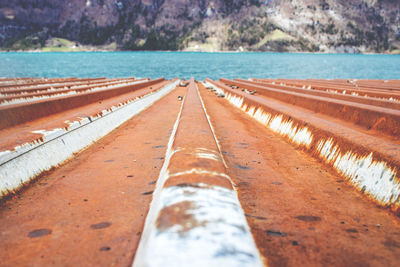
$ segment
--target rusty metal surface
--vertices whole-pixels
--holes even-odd
[[[363,266],[396,266],[400,264],[400,156],[399,113],[400,80],[310,80],[276,79],[228,80],[222,78],[220,82],[207,79],[204,85],[193,80],[181,82],[179,87],[153,104],[108,135],[68,161],[40,175],[36,181],[19,188],[12,197],[0,201],[0,266],[130,266],[206,266]],[[6,156],[18,151],[24,154],[31,148],[44,147],[51,138],[74,130],[77,125],[88,125],[121,108],[137,100],[157,93],[167,85],[178,81],[154,80],[130,86],[121,86],[127,79],[26,78],[22,79],[0,79],[0,101],[33,101],[0,107],[0,117],[5,123],[0,132],[0,158],[12,163],[13,159]],[[43,157],[44,161],[63,153],[54,151]],[[0,182],[9,176],[0,173]],[[15,113],[19,109],[26,109],[26,113]],[[60,95],[74,91],[74,96]]]
[[[184,96],[185,90],[178,88],[156,104],[132,119],[103,139],[65,164],[45,175],[21,193],[1,205],[0,212],[0,266],[127,266],[131,264],[143,227],[144,221],[152,196],[152,191],[164,159],[171,128],[179,111],[181,101],[177,101],[177,96]]]
[[[226,97],[231,103],[265,126],[283,137],[300,149],[305,150],[319,160],[327,164],[348,180],[355,188],[380,205],[389,208],[398,214],[400,205],[400,181],[398,174],[400,163],[399,153],[400,147],[398,142],[380,138],[361,131],[350,123],[344,123],[339,120],[334,120],[330,117],[322,117],[318,114],[303,110],[298,107],[258,96],[245,93],[240,90],[231,88],[219,82],[206,80],[225,91]]]
[[[53,114],[90,103],[99,102],[109,98],[128,93],[132,91],[160,83],[166,79],[161,78],[146,82],[115,88],[98,91],[81,93],[76,95],[72,95],[40,100],[33,102],[17,104],[0,107],[0,130],[9,127],[28,121]]]
[[[373,202],[367,201],[354,190],[352,185],[329,168],[320,164],[311,156],[288,143],[283,138],[261,124],[257,123],[249,116],[231,105],[226,99],[218,97],[213,93],[200,85],[199,88],[217,135],[221,141],[221,145],[228,167],[228,173],[235,183],[239,197],[258,247],[270,267],[289,266],[397,266],[400,262],[400,227],[399,218],[376,206]]]
[[[0,90],[1,97],[0,100],[13,97],[26,97],[38,95],[46,95],[46,94],[66,92],[69,90],[83,90],[91,88],[95,86],[108,85],[121,83],[126,82],[140,81],[133,78],[127,79],[108,79],[97,81],[85,82],[81,82],[69,83],[71,82],[63,83],[57,83],[56,85],[36,86],[25,87],[11,90]]]
[[[400,136],[400,112],[399,110],[380,107],[348,101],[340,100],[329,97],[315,96],[303,93],[291,92],[285,90],[270,88],[245,82],[234,81],[221,78],[220,81],[226,84],[239,86],[249,90],[255,90],[262,95],[312,110],[316,112],[325,114],[348,121],[358,125],[361,125],[368,129],[375,129],[392,136]]]
[[[0,107],[7,106],[24,103],[34,102],[39,100],[55,98],[56,97],[64,97],[69,95],[73,95],[81,93],[98,91],[110,89],[117,89],[118,87],[127,86],[135,84],[142,83],[148,80],[144,79],[138,80],[127,80],[107,81],[100,83],[93,84],[89,86],[86,85],[82,86],[73,86],[67,89],[59,89],[57,90],[51,89],[44,91],[32,93],[27,93],[13,94],[2,96],[0,96]]]
[[[59,165],[79,151],[105,135],[133,116],[152,104],[174,88],[178,81],[174,80],[161,82],[157,84],[133,91],[129,94],[108,99],[99,103],[81,106],[78,111],[66,109],[64,112],[4,130],[0,132],[0,136],[4,137],[0,143],[1,150],[0,157],[0,193],[3,197],[12,194],[44,172]]]
[[[259,81],[255,82],[241,79],[234,79],[239,81],[267,87],[271,88],[282,89],[287,91],[294,92],[304,93],[309,95],[313,95],[327,97],[334,99],[344,100],[353,102],[360,103],[388,108],[395,109],[400,109],[400,101],[395,101],[387,99],[377,98],[366,96],[353,95],[327,91],[305,89],[308,88],[304,85],[301,87],[290,86],[277,84],[265,83]]]
[[[229,177],[226,173],[226,169],[222,154],[220,153],[217,140],[213,133],[212,127],[206,116],[196,85],[193,79],[189,83],[186,95],[183,100],[182,107],[171,136],[165,163],[158,179],[153,199],[133,266],[137,267],[150,266],[262,266],[262,261],[256,248],[244,215]]]
[[[84,78],[80,79],[76,78],[72,77],[74,78],[53,78],[49,79],[45,78],[38,78],[32,79],[28,78],[26,79],[22,79],[18,78],[11,82],[7,82],[7,84],[1,84],[0,86],[1,90],[5,89],[22,87],[31,86],[36,86],[44,84],[54,84],[68,82],[78,82],[76,83],[83,82],[95,82],[100,80],[104,80],[107,78]]]
[[[378,89],[374,90],[370,90],[370,88],[365,88],[362,90],[358,87],[346,81],[341,84],[336,81],[326,81],[328,80],[320,81],[322,80],[315,81],[303,80],[305,81],[297,80],[280,80],[261,79],[263,80],[255,79],[251,79],[255,81],[267,82],[273,84],[297,86],[301,88],[326,91],[331,92],[343,94],[365,96],[382,98],[387,99],[391,98],[395,100],[399,101],[400,99],[399,91],[395,89],[393,90],[380,90]]]
[[[59,113],[53,114],[50,116],[40,118],[33,121],[29,121],[15,126],[4,129],[0,131],[0,151],[8,150],[12,150],[17,146],[22,146],[27,143],[31,143],[40,142],[40,139],[43,138],[43,134],[37,132],[42,130],[49,131],[59,128],[69,129],[71,122],[82,120],[90,117],[94,118],[101,115],[103,110],[110,110],[116,106],[120,106],[141,97],[142,96],[158,90],[170,82],[171,81],[165,81],[159,84],[133,91],[133,92],[108,99],[98,102],[70,109],[67,109]]]
[[[308,85],[330,86],[348,89],[366,90],[381,91],[388,91],[395,92],[400,89],[398,81],[378,80],[369,80],[347,79],[336,79],[332,80],[320,79],[308,79],[304,80],[290,79],[278,79],[274,81],[285,82],[294,82],[298,84]],[[270,79],[264,79],[270,81]]]

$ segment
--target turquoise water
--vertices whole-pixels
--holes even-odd
[[[0,56],[0,77],[130,77],[128,76],[153,78],[160,77],[170,78],[177,77],[203,79],[207,77],[215,79],[220,77],[233,78],[247,78],[251,77],[262,78],[341,78],[400,79],[400,55],[365,55],[343,54],[302,54],[280,53],[212,53],[190,52],[85,52],[63,53],[26,53],[2,52]]]

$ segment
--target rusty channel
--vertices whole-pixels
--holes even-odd
[[[67,108],[70,109],[91,103],[101,101],[105,99],[124,94],[136,90],[163,82],[165,78],[161,78],[146,82],[115,88],[99,91],[82,93],[80,94],[41,100],[33,102],[12,105],[0,107],[0,130],[9,127],[28,121],[63,111]]]
[[[62,82],[46,83],[45,84],[41,83],[24,85],[25,84],[19,84],[11,87],[5,88],[0,89],[1,94],[12,94],[25,93],[39,91],[48,90],[52,88],[55,89],[73,86],[86,85],[88,85],[98,83],[107,82],[107,79],[101,79],[103,80],[85,81],[70,80]]]
[[[400,95],[396,91],[392,91],[372,90],[374,91],[366,90],[362,90],[354,86],[350,86],[346,85],[346,86],[329,83],[320,83],[305,81],[302,83],[289,80],[280,80],[258,79],[251,79],[251,80],[264,83],[276,84],[283,85],[296,86],[304,89],[311,90],[316,90],[329,92],[339,94],[359,96],[372,97],[386,99],[392,101],[400,101]]]
[[[386,99],[378,98],[347,94],[340,94],[327,91],[311,90],[306,89],[302,87],[299,87],[284,85],[267,83],[250,81],[241,79],[235,79],[236,81],[243,82],[268,88],[280,89],[285,90],[291,92],[296,92],[311,95],[326,97],[334,99],[342,100],[360,103],[387,108],[396,109],[400,109],[400,102],[393,101],[388,98]]]
[[[27,145],[39,144],[43,142],[44,136],[43,132],[51,132],[55,129],[64,129],[66,132],[78,124],[82,124],[86,121],[92,121],[112,111],[116,108],[126,105],[148,94],[157,92],[158,90],[167,85],[176,81],[175,79],[170,81],[166,81],[121,95],[100,101],[70,109],[66,109],[61,112],[13,126],[0,131],[0,138],[3,142],[0,143],[0,150],[3,151],[19,149]]]
[[[400,135],[400,111],[392,109],[357,103],[329,98],[325,97],[308,95],[303,93],[296,93],[278,89],[269,88],[242,82],[225,79],[220,78],[220,81],[226,84],[238,86],[251,90],[256,90],[259,94],[305,108],[321,113],[345,120],[364,127],[367,129],[374,129],[391,136],[395,137]]]
[[[12,88],[4,89],[0,90],[0,94],[7,96],[7,95],[16,96],[22,94],[44,92],[51,90],[60,90],[73,88],[82,86],[82,87],[86,86],[116,82],[123,80],[130,80],[132,81],[136,79],[130,78],[128,79],[107,79],[91,81],[81,82],[76,81],[60,82],[52,84],[41,84],[26,86],[10,87]]]
[[[295,83],[301,86],[305,85],[328,86],[337,87],[344,89],[357,90],[364,90],[393,92],[395,93],[400,89],[399,85],[396,81],[380,80],[369,80],[347,79],[341,79],[343,80],[337,79],[332,80],[322,79],[313,79],[301,80],[293,79],[295,80],[287,79],[277,79],[277,81],[282,82],[288,82]],[[265,79],[271,81],[270,79]]]
[[[16,88],[20,87],[44,85],[50,84],[54,84],[68,82],[95,82],[101,80],[105,80],[106,78],[104,77],[100,77],[102,78],[79,78],[81,79],[75,78],[64,78],[44,79],[40,78],[31,80],[32,79],[27,79],[26,82],[19,79],[17,79],[15,83],[4,84],[0,85],[0,90],[2,90],[8,88]]]
[[[122,80],[110,81],[104,81],[101,83],[95,83],[88,85],[86,84],[74,86],[60,86],[61,89],[48,88],[40,91],[32,93],[33,92],[23,93],[26,91],[21,91],[17,94],[13,93],[8,94],[2,94],[6,96],[0,96],[0,105],[6,105],[15,104],[19,102],[25,102],[38,100],[51,97],[64,96],[70,94],[76,94],[85,92],[89,91],[109,89],[110,88],[114,88],[125,85],[125,86],[145,81],[142,79],[134,80],[136,79],[120,79]]]

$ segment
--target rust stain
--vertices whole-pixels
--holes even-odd
[[[163,208],[159,213],[156,223],[156,226],[159,231],[165,231],[175,226],[179,226],[178,232],[180,235],[184,235],[184,233],[189,231],[194,228],[198,227],[205,226],[207,222],[200,222],[196,220],[192,212],[192,211],[196,209],[195,203],[188,201],[183,201]]]

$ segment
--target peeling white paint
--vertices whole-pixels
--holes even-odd
[[[290,140],[298,145],[303,146],[309,147],[312,142],[313,138],[311,133],[308,129],[307,127],[300,127],[296,126],[292,120],[284,120],[282,115],[277,115],[279,116],[274,116],[274,118],[270,120],[269,128],[283,136],[288,137]]]
[[[71,92],[55,94],[50,95],[38,96],[22,96],[18,98],[14,98],[10,100],[5,100],[4,102],[0,103],[0,107],[5,106],[11,105],[13,104],[26,103],[40,100],[52,98],[65,96],[74,95],[78,93],[75,91],[69,91]]]
[[[258,108],[251,116],[253,116],[256,120],[262,124],[267,125],[271,119],[271,114],[264,112],[262,108]],[[252,107],[253,109],[255,108],[253,107]]]
[[[55,128],[57,129],[49,130],[36,130],[31,132],[34,133],[43,135],[44,141],[47,141],[57,137],[67,132],[65,129],[59,128]]]
[[[1,158],[7,155],[13,151],[7,150],[4,151],[0,151],[0,161],[1,163]]]
[[[57,165],[70,158],[73,154],[86,147],[110,132],[130,118],[136,115],[173,90],[180,81],[177,81],[164,87],[156,92],[151,93],[123,106],[115,107],[114,112],[109,111],[102,117],[82,120],[71,124],[77,128],[71,127],[67,130],[63,129],[55,129],[51,131],[45,131],[44,142],[36,142],[18,146],[10,153],[1,153],[0,164],[0,195],[3,195],[10,191],[14,190],[42,172],[48,170]]]
[[[313,141],[313,137],[310,130],[306,127],[301,127],[295,124],[294,121],[287,119],[283,119],[282,115],[273,115],[265,111],[261,108],[249,107],[244,103],[244,98],[225,92],[226,98],[229,102],[238,108],[245,112],[252,117],[262,124],[267,126],[268,128],[277,133],[288,138],[293,142],[300,146],[309,147]]]
[[[193,153],[194,156],[201,158],[213,160],[217,161],[221,161],[222,163],[221,157],[215,153],[198,152]]]
[[[181,187],[177,186],[165,188],[162,192],[160,198],[160,204],[157,208],[157,215],[164,208],[184,202],[192,202],[192,207],[181,212],[193,217],[193,221],[186,221],[184,225],[179,224],[159,229],[155,224],[147,240],[147,249],[137,257],[133,266],[151,266],[214,266],[218,267],[225,266],[263,266],[257,249],[255,245],[245,218],[244,213],[240,205],[235,192],[228,189],[216,186],[212,187],[202,184],[191,187]]]
[[[331,165],[340,173],[347,177],[354,185],[380,202],[386,204],[400,204],[400,185],[396,179],[396,171],[387,166],[385,162],[375,160],[372,152],[367,156],[362,157],[352,151],[342,152],[339,146],[334,144],[333,139],[319,141],[317,149],[321,158]]]

